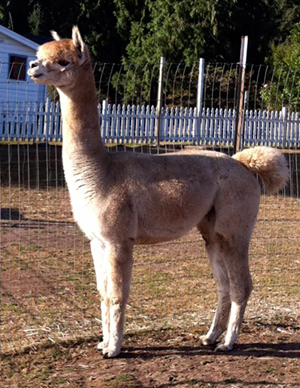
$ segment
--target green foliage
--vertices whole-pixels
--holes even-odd
[[[51,85],[49,86],[48,87],[48,96],[52,101],[57,102],[59,101],[59,95],[55,87]]]
[[[98,61],[106,62],[110,61],[120,61],[121,56],[125,49],[125,45],[122,38],[117,31],[117,20],[115,14],[116,8],[113,1],[109,0],[50,0],[8,0],[4,5],[0,4],[0,23],[6,27],[11,29],[18,33],[30,33],[34,35],[38,35],[50,37],[50,30],[55,30],[63,37],[70,37],[71,33],[71,29],[73,25],[79,25],[82,34],[90,48],[94,58]]]
[[[222,12],[225,17],[225,9],[227,12],[235,1],[224,1],[221,7],[218,0],[207,1],[205,0],[180,0],[176,1],[168,0],[158,0],[154,1],[146,0],[143,16],[138,20],[131,22],[130,41],[126,49],[127,53],[125,61],[141,64],[159,62],[160,57],[164,56],[173,62],[178,62],[182,61],[190,63],[197,60],[204,55],[207,49],[212,49],[215,54],[214,49],[218,40],[219,28],[217,20],[221,17]]]
[[[159,74],[159,64],[154,64],[150,65],[146,64],[145,66],[141,65],[130,65],[126,67],[124,73],[120,74],[116,72],[112,78],[112,85],[119,94],[119,102],[126,104],[156,104],[157,92],[157,82]]]
[[[299,91],[300,81],[300,23],[297,23],[292,30],[289,38],[283,43],[278,44],[277,46],[272,45],[272,55],[269,59],[269,62],[274,66],[274,70],[271,81],[264,85],[261,91],[261,97],[268,109],[279,109],[283,106],[287,107],[290,110],[299,111],[300,109]]]
[[[277,21],[277,26],[278,30],[274,37],[274,42],[277,44],[286,41],[291,32],[291,29],[295,24],[299,22],[300,6],[299,1],[289,0],[275,0],[273,6],[272,18],[274,14]]]
[[[120,1],[116,0],[119,31],[123,34],[130,27],[130,38],[122,61],[127,75],[119,77],[115,75],[113,79],[115,87],[117,79],[124,91],[123,102],[127,103],[131,99],[140,103],[144,101],[149,103],[156,99],[157,89],[157,83],[152,81],[158,77],[159,62],[162,56],[166,57],[169,62],[176,63],[184,62],[190,67],[204,55],[208,45],[211,56],[216,55],[216,43],[218,39],[218,18],[222,12],[224,16],[226,11],[235,1],[224,1],[221,6],[218,0],[209,1],[203,0],[179,0],[175,1],[165,0],[148,1],[143,2],[126,0]],[[176,65],[168,73],[169,77],[164,88],[168,91],[165,97],[167,105],[171,102],[182,100],[183,91],[177,86],[172,85],[174,77],[176,77]],[[140,17],[135,12],[132,17],[131,12],[134,2],[139,10]],[[179,74],[178,78],[179,84],[183,76]],[[172,90],[172,96],[168,93]]]
[[[36,5],[35,3],[32,13],[29,15],[28,20],[28,24],[29,22],[30,29],[33,35],[40,35],[41,33],[41,26],[43,22],[44,14],[44,13],[39,3],[37,3]]]
[[[0,3],[0,20],[1,24],[7,24],[7,15],[8,17],[6,10],[7,12],[7,6],[8,8],[9,1],[5,1],[7,2]]]
[[[249,46],[248,61],[261,63],[266,55],[269,55],[271,42],[279,43],[284,41],[290,32],[290,26],[294,25],[300,12],[300,4],[294,0],[162,0],[24,0],[3,0],[0,5],[0,23],[5,26],[19,33],[29,33],[49,36],[49,31],[53,29],[58,31],[61,36],[69,37],[72,25],[78,24],[97,62],[115,62],[132,63],[141,65],[158,62],[161,56],[166,56],[169,61],[191,63],[197,61],[202,55],[208,61],[221,60],[227,62],[234,62],[238,60],[241,35],[249,35]]]
[[[148,64],[158,64],[161,56],[166,57],[167,61],[177,64],[183,62],[190,66],[198,62],[200,57],[204,57],[206,62],[220,60],[224,62],[237,62],[239,57],[241,35],[249,35],[249,48],[248,59],[256,61],[265,57],[271,41],[278,30],[277,26],[279,17],[273,9],[274,4],[266,0],[227,0],[223,1],[215,0],[179,0],[175,1],[167,0],[144,1],[143,6],[139,0],[114,0],[118,3],[117,16],[119,29],[122,33],[126,30],[128,42],[125,53],[122,58],[125,70],[128,70],[127,76],[119,79],[126,91],[123,98],[128,101],[138,80],[142,84],[142,80],[145,75],[143,68]],[[182,90],[172,90],[173,96],[166,95],[166,101],[182,101]],[[211,84],[212,96],[209,96],[209,103],[215,103],[215,96],[220,96],[220,88],[217,95],[213,90],[215,85]],[[153,94],[148,87],[139,94],[148,96]],[[140,16],[136,13],[132,16],[133,3],[137,6]],[[230,107],[234,105],[234,92],[230,93]],[[132,64],[139,66],[137,71],[128,71]],[[193,80],[191,90],[194,90],[198,80]],[[175,72],[171,72],[170,77],[175,77]],[[195,100],[195,96],[191,95],[190,101]],[[130,35],[128,38],[128,28],[130,28]],[[226,75],[222,74],[224,80]]]
[[[6,27],[11,29],[19,33],[29,32],[28,27],[27,17],[29,12],[29,0],[26,1],[22,0],[4,0],[3,3],[5,4],[0,4],[0,23]]]

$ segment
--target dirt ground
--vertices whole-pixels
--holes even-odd
[[[127,311],[127,328],[121,355],[115,359],[104,359],[95,346],[100,339],[99,308],[99,297],[96,289],[94,271],[88,243],[73,223],[68,194],[61,181],[60,160],[54,153],[53,164],[44,162],[49,170],[35,178],[37,159],[41,166],[42,153],[34,158],[32,170],[25,163],[10,186],[1,185],[0,250],[0,388],[68,388],[99,388],[234,387],[269,388],[300,387],[300,303],[299,278],[300,274],[299,213],[299,198],[292,185],[282,197],[262,197],[261,208],[251,247],[250,258],[254,281],[254,291],[251,296],[242,330],[234,349],[228,353],[220,353],[200,344],[199,337],[207,332],[216,302],[216,291],[201,237],[193,234],[175,243],[151,247],[140,248],[136,251],[131,298]],[[3,183],[9,175],[2,165],[1,175]],[[53,331],[59,326],[60,335]]]
[[[234,387],[266,388],[271,387],[300,387],[300,318],[280,310],[277,315],[266,316],[246,319],[234,350],[228,353],[215,352],[213,348],[200,345],[199,337],[210,327],[207,321],[193,325],[186,319],[181,327],[173,328],[137,330],[130,329],[125,336],[122,354],[116,359],[103,359],[101,353],[96,348],[98,340],[94,334],[82,335],[80,331],[72,338],[32,343],[17,350],[3,353],[0,357],[0,388],[29,388],[48,387],[63,388],[68,387],[99,388]],[[65,247],[60,252],[59,270],[55,267],[50,271],[53,265],[48,256],[43,257],[43,250],[39,248],[39,263],[34,262],[33,252],[23,251],[24,257],[18,253],[20,247],[10,246],[10,257],[15,253],[19,263],[10,262],[11,267],[1,273],[2,308],[14,297],[21,311],[1,311],[4,325],[1,332],[3,341],[8,331],[24,338],[24,327],[29,327],[28,318],[22,318],[29,310],[33,320],[33,325],[49,318],[51,304],[57,306],[53,320],[71,326],[80,319],[82,309],[75,301],[76,278],[66,279],[66,263],[70,259],[66,252],[81,244],[82,236],[74,232],[70,235],[71,222],[57,226],[52,224],[46,225],[30,221],[30,244],[48,247],[55,237],[60,248]],[[9,245],[9,241],[20,239],[26,243],[29,221],[23,220],[18,222],[18,227],[9,226],[9,233],[3,233],[3,246]],[[84,294],[84,301],[88,306],[84,306],[84,317],[93,314],[98,302],[98,297],[93,283],[93,288],[79,291]],[[156,281],[154,298],[148,300],[155,312],[153,318],[162,314],[158,305],[160,283]],[[166,265],[157,260],[158,254],[153,250],[151,262],[153,273],[155,268],[161,273],[166,270]],[[184,242],[171,249],[178,254],[185,255]],[[37,304],[36,311],[32,304],[41,294],[45,300],[45,304]],[[129,311],[130,321],[134,320],[134,315],[144,307],[139,305],[133,311]],[[141,297],[136,301],[141,304],[142,292],[134,289],[140,285],[136,283],[132,293]],[[166,256],[171,247],[160,247],[160,255]],[[51,280],[55,278],[61,279],[61,290]],[[167,295],[168,285],[164,277],[163,295]],[[170,305],[166,296],[162,309],[168,309]],[[90,264],[89,269],[84,276],[88,279],[93,269]],[[205,288],[214,286],[211,278]],[[147,267],[143,254],[140,260]],[[140,312],[138,317],[140,321],[145,316]],[[180,309],[178,314],[189,314]],[[41,259],[48,260],[48,267]],[[256,250],[261,248],[256,241]],[[88,250],[88,244],[84,243],[84,248]],[[3,256],[3,266],[7,262]],[[42,232],[44,225],[47,233]],[[296,299],[290,295],[289,300]],[[282,267],[279,272],[283,275]],[[145,320],[150,321],[148,315]],[[30,283],[30,296],[28,289]]]
[[[35,349],[28,349],[22,353],[8,356],[2,356],[1,361],[0,374],[3,388],[28,387],[46,387],[131,388],[202,387],[300,387],[300,330],[299,323],[287,318],[286,324],[275,324],[264,322],[246,322],[238,342],[233,351],[225,354],[216,352],[211,348],[202,347],[199,343],[199,335],[203,334],[201,330],[165,330],[157,332],[147,332],[137,335],[126,335],[124,343],[123,351],[117,359],[103,359],[96,347],[95,337],[84,341],[79,340],[75,343],[63,343]]]
[[[124,340],[122,354],[116,359],[103,359],[101,353],[95,348],[98,340],[94,334],[82,335],[80,331],[72,338],[32,343],[26,346],[22,345],[22,349],[3,353],[0,357],[0,388],[70,387],[99,388],[234,387],[252,387],[256,388],[281,387],[300,387],[300,318],[280,310],[277,316],[272,313],[273,318],[261,317],[246,319],[234,350],[228,353],[215,352],[213,348],[200,345],[199,337],[210,327],[208,321],[192,325],[187,318],[181,327],[160,329],[128,330]],[[72,277],[69,283],[65,279],[60,291],[50,279],[65,277],[55,267],[52,273],[42,261],[34,268],[34,259],[25,253],[24,260],[18,255],[19,266],[26,265],[22,270],[11,268],[1,272],[2,308],[7,305],[13,295],[21,311],[6,311],[2,309],[2,340],[14,332],[24,340],[24,327],[28,327],[28,317],[22,318],[29,310],[33,319],[31,326],[49,318],[51,304],[57,306],[53,320],[71,326],[80,319],[82,308],[75,303],[73,295],[77,280]],[[93,314],[98,302],[98,296],[93,283],[93,289],[79,291],[84,295],[84,302],[91,305],[84,308],[84,317]],[[67,252],[73,245],[78,246],[82,237],[76,234],[76,242],[66,233],[64,241],[64,230],[69,230],[71,224],[60,226],[58,245],[64,245]],[[3,235],[3,240],[22,238],[26,242],[25,235],[28,228],[11,228],[10,233]],[[41,246],[48,244],[47,238],[57,237],[57,229],[51,224],[38,240]],[[149,302],[154,310],[154,319],[162,313],[156,305],[160,283],[155,283],[155,294]],[[151,265],[160,271],[165,270],[157,259],[154,251]],[[36,311],[32,305],[37,295],[42,295],[46,304],[37,304]],[[143,306],[137,306],[137,310],[129,311],[130,321],[134,320],[135,311],[143,310]],[[60,268],[65,268],[64,260],[70,260],[61,251]],[[30,243],[34,242],[34,230],[35,223],[31,221],[31,232]],[[167,296],[163,308],[170,308]],[[167,284],[163,284],[163,293],[167,295]],[[30,295],[28,295],[28,279],[30,279]],[[139,320],[144,319],[144,313],[140,312]],[[41,250],[38,257],[44,258]],[[142,295],[133,288],[133,293]],[[208,283],[206,287],[211,287],[214,283]],[[9,253],[15,253],[12,246]],[[25,225],[27,221],[23,221],[19,224]],[[145,320],[150,321],[148,315]],[[13,346],[17,348],[17,342]]]

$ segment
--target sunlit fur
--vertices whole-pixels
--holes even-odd
[[[89,52],[80,35],[78,28],[74,26],[71,40],[61,40],[57,33],[52,33],[56,40],[40,47],[37,53],[37,60],[31,63],[28,73],[35,82],[55,86],[59,92],[63,119],[63,159],[65,175],[69,190],[75,219],[90,241],[95,266],[97,286],[101,296],[102,328],[103,340],[98,346],[106,357],[115,357],[120,353],[123,334],[125,309],[129,294],[132,265],[132,252],[134,244],[148,244],[175,239],[180,237],[196,226],[202,234],[217,284],[219,295],[217,309],[210,330],[201,339],[204,345],[214,344],[226,330],[224,342],[218,345],[217,349],[226,351],[231,349],[237,337],[252,286],[248,262],[248,248],[258,211],[261,189],[260,184],[254,175],[258,174],[269,192],[276,192],[288,180],[288,170],[284,158],[278,151],[265,147],[258,147],[241,152],[232,158],[221,153],[210,151],[179,152],[165,155],[150,155],[134,153],[108,153],[101,139],[97,106],[97,96]]]

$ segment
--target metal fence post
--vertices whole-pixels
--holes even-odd
[[[239,75],[238,94],[236,113],[235,137],[234,140],[234,153],[239,152],[243,145],[242,142],[243,135],[242,132],[242,119],[243,109],[244,87],[245,78],[246,62],[247,56],[248,40],[248,36],[243,36],[241,40],[240,63]]]
[[[161,129],[162,109],[163,89],[164,72],[165,64],[165,57],[161,57],[160,60],[159,76],[158,87],[157,102],[156,113],[155,134],[157,142],[157,146],[159,146],[161,137]]]
[[[202,111],[203,103],[204,87],[204,83],[205,63],[205,59],[201,58],[199,60],[199,72],[198,77],[197,98],[197,109],[196,130],[196,137],[197,145],[201,144],[200,143],[200,135],[201,123]]]

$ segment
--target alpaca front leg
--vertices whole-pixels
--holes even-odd
[[[101,342],[97,344],[97,349],[102,350],[107,347],[109,343],[109,339],[110,317],[110,310],[109,299],[106,297],[101,300],[101,306],[100,304],[101,309],[102,327],[102,334],[103,338]]]
[[[110,325],[109,342],[102,350],[104,358],[110,358],[118,356],[121,350],[122,340],[123,342],[124,323],[126,304],[125,302],[115,301],[116,302],[111,301],[110,310]]]
[[[105,358],[115,357],[120,353],[123,337],[125,314],[125,310],[129,295],[132,266],[132,244],[123,244],[122,246],[110,248],[107,258],[108,267],[107,288],[107,294],[109,301],[109,319],[110,323],[109,332],[109,342],[107,347],[103,348],[103,354]]]
[[[93,258],[96,276],[97,290],[99,291],[101,300],[100,306],[101,308],[102,328],[102,332],[103,340],[97,346],[98,349],[103,349],[107,347],[109,342],[110,313],[109,304],[109,300],[107,296],[107,264],[105,260],[105,251],[103,243],[98,240],[92,240],[90,244]]]

